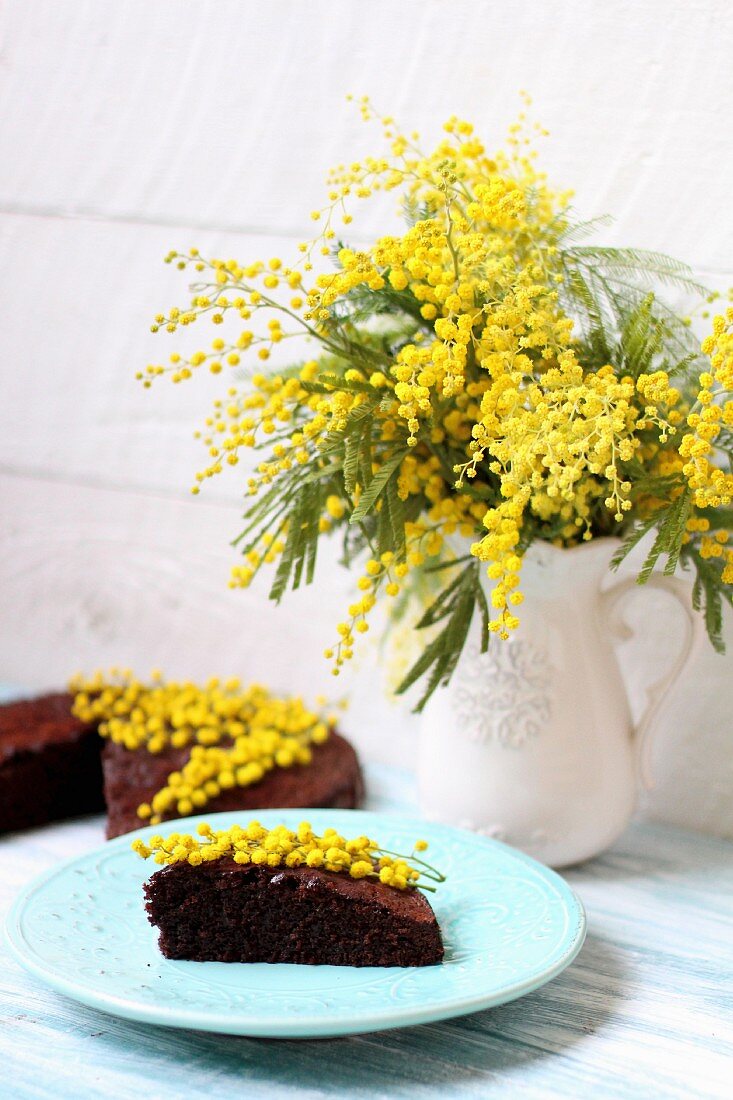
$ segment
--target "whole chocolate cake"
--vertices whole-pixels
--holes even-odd
[[[363,799],[362,773],[355,750],[345,738],[332,731],[327,741],[312,747],[312,758],[309,764],[272,769],[253,785],[224,790],[206,803],[205,812],[297,807],[357,808]],[[108,814],[107,837],[111,838],[136,829],[146,822],[136,813],[141,803],[149,803],[157,791],[164,786],[170,773],[178,771],[190,756],[190,748],[171,749],[153,756],[145,749],[129,750],[114,742],[106,742],[103,751],[104,791]],[[165,815],[165,821],[182,815],[173,812]]]
[[[104,787],[108,813],[107,835],[111,838],[146,824],[157,824],[203,811],[301,806],[351,808],[359,805],[364,790],[357,756],[350,744],[333,730],[333,721],[306,706],[300,697],[276,695],[259,683],[243,685],[239,679],[213,678],[206,682],[167,681],[157,672],[148,684],[119,669],[108,676],[98,673],[91,680],[78,682],[73,711],[82,719],[99,721],[99,733],[106,741],[103,753]]]
[[[354,748],[317,714],[308,710],[299,699],[274,696],[259,684],[242,689],[236,680],[220,686],[217,679],[202,687],[191,683],[143,685],[128,674],[115,673],[108,678],[99,673],[91,681],[76,680],[73,694],[57,693],[0,705],[0,832],[26,828],[80,814],[108,811],[107,837],[200,811],[305,806],[351,808],[359,805],[363,795],[362,774]]]
[[[100,758],[100,740],[96,731],[96,723],[86,723],[72,715],[72,699],[67,693],[55,693],[0,705],[0,832],[29,828],[67,817],[102,811],[104,807]]]

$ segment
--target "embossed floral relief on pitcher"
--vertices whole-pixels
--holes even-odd
[[[617,581],[606,591],[601,591],[617,541],[603,538],[566,551],[541,542],[531,546],[522,568],[525,597],[519,629],[506,642],[492,636],[488,652],[480,653],[479,625],[476,621],[450,684],[433,695],[422,718],[419,771],[420,806],[429,818],[470,828],[515,845],[557,867],[587,859],[610,845],[625,827],[635,809],[639,774],[645,775],[649,728],[664,694],[689,658],[699,633],[698,619],[689,608],[689,594],[683,581],[655,575],[649,583],[677,597],[685,611],[683,635],[672,640],[669,654],[659,655],[664,678],[649,689],[649,707],[635,729],[613,644],[628,633],[618,615],[622,602],[634,592],[642,600],[645,592],[631,581]]]
[[[465,651],[454,679],[455,719],[462,736],[483,743],[495,741],[503,745],[520,746],[528,739],[539,735],[548,723],[551,713],[551,692],[553,669],[547,654],[527,641],[517,637],[509,644],[496,646],[491,658],[491,675],[485,676],[486,654],[482,654],[478,640],[472,639]]]

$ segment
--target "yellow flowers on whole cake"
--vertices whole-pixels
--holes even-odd
[[[401,691],[425,677],[421,704],[453,671],[475,613],[481,617],[483,646],[521,627],[522,557],[535,538],[563,546],[610,534],[624,539],[619,559],[651,531],[654,535],[640,581],[663,559],[665,571],[694,570],[694,605],[703,610],[712,642],[720,649],[720,601],[731,600],[733,549],[728,545],[733,495],[733,309],[720,311],[700,347],[689,324],[656,293],[660,284],[674,284],[704,307],[715,298],[691,280],[686,266],[656,253],[582,243],[599,225],[575,223],[568,193],[553,189],[538,167],[525,111],[500,151],[487,150],[470,124],[452,117],[432,150],[361,100],[362,114],[383,128],[382,148],[374,155],[331,171],[325,206],[311,214],[321,231],[294,256],[251,261],[203,257],[194,249],[167,257],[196,280],[188,304],[158,315],[152,328],[172,332],[213,322],[214,334],[139,373],[146,386],[165,373],[180,383],[202,370],[228,376],[200,435],[208,455],[192,491],[254,451],[243,480],[249,502],[230,584],[245,587],[266,567],[273,569],[272,598],[315,578],[318,541],[333,531],[342,534],[344,563],[360,568],[354,598],[324,649],[336,675],[349,659],[377,601],[392,603],[418,589],[431,592],[415,624],[431,630],[420,656],[401,682]],[[404,215],[406,227],[357,250],[345,240],[357,204],[379,192],[390,192]],[[276,345],[295,334],[310,338],[311,355],[285,369],[269,370],[266,363]]]
[[[71,679],[72,714],[104,739],[102,758],[108,837],[117,836],[146,822],[155,825],[172,818],[186,816],[205,808],[214,812],[280,806],[358,806],[364,789],[358,757],[350,743],[335,730],[336,715],[321,714],[305,705],[301,697],[277,695],[261,684],[243,685],[239,679],[214,677],[202,683],[165,679],[157,669],[146,683],[129,670],[113,669]]]

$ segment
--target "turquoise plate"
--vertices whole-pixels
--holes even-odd
[[[420,968],[362,968],[276,964],[197,963],[166,960],[157,952],[156,931],[149,925],[143,908],[141,885],[154,869],[130,850],[132,836],[147,837],[164,828],[146,828],[113,841],[36,879],[20,895],[9,914],[6,931],[12,950],[23,965],[57,991],[94,1008],[126,1018],[156,1024],[251,1036],[292,1038],[342,1035],[425,1023],[492,1007],[529,993],[558,975],[576,957],[585,937],[585,917],[579,900],[559,876],[526,856],[495,841],[468,832],[399,815],[353,811],[276,810],[259,812],[259,819],[268,827],[283,822],[291,828],[306,817],[318,832],[331,825],[347,835],[371,834],[386,848],[409,853],[416,838],[428,840],[430,861],[447,875],[447,882],[430,898],[443,934],[446,950],[444,964]],[[191,832],[202,819],[221,829],[244,819],[241,813],[219,813],[170,823],[170,830]]]

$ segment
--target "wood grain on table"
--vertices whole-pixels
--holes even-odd
[[[543,989],[509,1005],[450,1021],[345,1039],[305,1041],[265,1041],[176,1030],[131,1023],[86,1008],[50,991],[15,964],[4,945],[0,949],[0,1096],[20,1100],[110,1097],[116,1100],[175,1100],[202,1095],[218,1099],[295,1097],[444,1098],[522,1097],[683,1098],[730,1098],[733,1073],[733,844],[662,826],[636,825],[604,856],[566,874],[588,909],[588,939],[574,965]],[[0,838],[0,918],[22,885],[55,862],[87,851],[103,841],[103,819],[92,818]],[[402,773],[371,769],[372,785],[383,793],[369,809],[411,808],[412,781]]]

